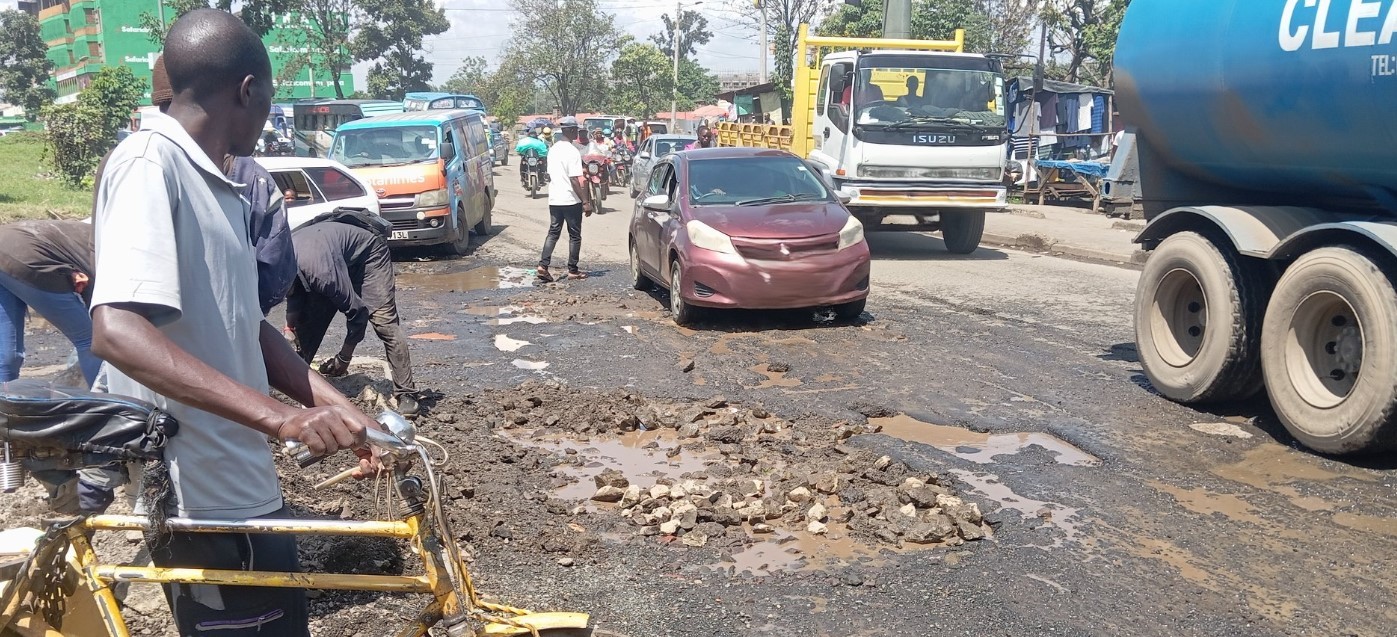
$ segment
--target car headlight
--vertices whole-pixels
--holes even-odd
[[[448,205],[448,193],[447,189],[443,188],[417,194],[414,199],[414,207],[436,207]]]
[[[730,254],[737,254],[736,249],[732,242],[730,237],[722,233],[698,220],[691,220],[686,225],[686,229],[690,242],[696,247],[716,252]]]
[[[864,241],[864,226],[858,219],[851,215],[845,225],[839,234],[838,250],[842,250],[856,245]]]
[[[948,179],[982,181],[1000,181],[1003,177],[1003,167],[974,167],[962,168],[940,167],[910,167],[867,165],[860,165],[857,171],[858,178],[890,179]]]
[[[597,175],[600,171],[600,167],[598,163],[594,162],[590,162],[587,166],[587,170],[589,174],[593,175]]]

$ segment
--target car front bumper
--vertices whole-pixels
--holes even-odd
[[[866,241],[842,250],[804,256],[789,260],[748,259],[739,254],[728,254],[690,247],[683,268],[680,295],[685,301],[695,306],[719,308],[768,309],[789,309],[835,305],[856,301],[868,297],[870,282],[870,254]]]

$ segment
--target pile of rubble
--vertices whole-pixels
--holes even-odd
[[[904,463],[843,444],[849,437],[878,431],[870,425],[810,417],[788,421],[757,405],[731,405],[720,396],[697,403],[652,401],[624,391],[600,392],[575,389],[555,381],[526,383],[515,390],[497,393],[473,407],[490,426],[522,441],[550,439],[584,443],[594,439],[632,435],[639,431],[653,431],[646,447],[673,459],[681,454],[713,458],[701,471],[644,480],[610,468],[593,477],[597,488],[590,500],[611,505],[641,536],[654,536],[702,547],[715,537],[739,534],[757,537],[781,531],[837,536],[845,534],[871,543],[955,546],[991,533],[977,506],[957,498],[939,476],[913,473]],[[558,464],[578,468],[596,461],[570,449]]]

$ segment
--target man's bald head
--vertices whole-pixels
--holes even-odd
[[[271,66],[268,54],[260,38],[238,18],[227,12],[214,9],[199,9],[185,14],[174,23],[166,37],[164,57],[171,88],[175,94],[191,92],[196,100],[232,91],[250,75],[271,85]]]

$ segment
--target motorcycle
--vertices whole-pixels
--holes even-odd
[[[591,154],[583,156],[584,172],[589,185],[590,198],[596,208],[600,210],[600,205],[605,199],[608,193],[609,187],[607,174],[609,161],[607,157],[600,155]]]
[[[614,168],[611,175],[611,185],[621,188],[630,182],[631,174],[630,172],[633,159],[632,155],[629,149],[624,147],[619,147],[616,152],[616,156]]]
[[[523,184],[525,189],[529,191],[531,198],[537,198],[539,190],[545,181],[545,173],[546,169],[544,158],[540,157],[537,150],[530,149],[525,151],[521,159],[521,169],[523,173]]]

